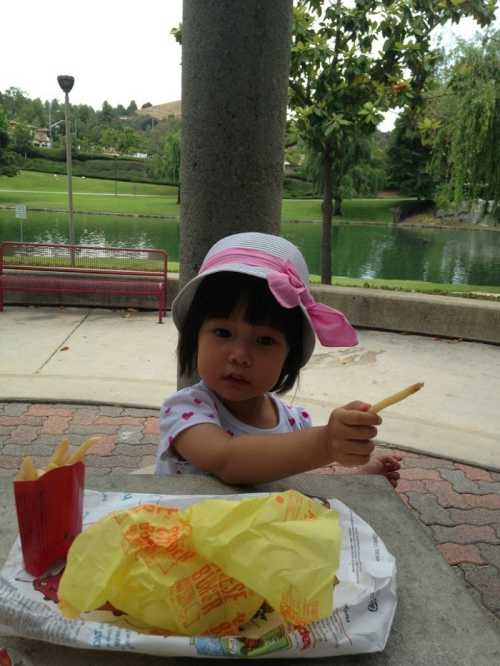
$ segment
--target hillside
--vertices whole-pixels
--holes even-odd
[[[181,117],[181,100],[150,106],[138,110],[136,114],[140,116],[147,116],[159,121],[164,120],[170,116]]]

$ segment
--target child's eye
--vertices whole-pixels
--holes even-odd
[[[271,336],[259,336],[257,339],[257,343],[260,345],[267,346],[271,346],[275,344],[276,340]]]
[[[231,334],[229,330],[224,328],[218,327],[213,330],[215,336],[225,338],[230,337]]]

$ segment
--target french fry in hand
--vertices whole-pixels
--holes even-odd
[[[38,479],[38,473],[32,460],[31,456],[23,457],[21,464],[19,472],[17,476],[16,475],[16,480],[23,481],[33,481]]]
[[[95,436],[88,439],[82,443],[74,453],[70,456],[68,461],[65,464],[71,465],[77,462],[83,462],[85,456],[88,450],[98,442],[99,437]]]
[[[47,467],[47,471],[63,464],[67,456],[69,448],[69,441],[66,439],[60,441],[56,447]]]
[[[404,389],[396,393],[391,395],[371,406],[368,411],[371,413],[377,413],[389,406],[401,401],[420,390],[424,386],[424,382],[419,382],[411,385]]]

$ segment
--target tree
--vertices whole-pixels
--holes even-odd
[[[344,197],[375,195],[385,186],[385,169],[383,153],[372,136],[362,136],[351,141],[335,166],[331,175],[333,190],[334,215],[342,215],[341,206]],[[303,172],[313,184],[317,193],[324,192],[324,171],[321,155],[310,149],[306,149]]]
[[[8,149],[9,143],[9,137],[7,129],[7,117],[0,105],[0,175],[13,176],[17,175],[17,169],[15,166],[12,155]]]
[[[332,202],[345,174],[352,143],[374,132],[385,110],[394,107],[421,104],[424,85],[433,68],[436,55],[431,48],[431,33],[434,28],[450,19],[456,23],[462,16],[472,16],[481,26],[489,23],[494,15],[496,0],[427,0],[356,0],[348,6],[340,0],[324,3],[319,0],[299,0],[295,8],[290,81],[290,106],[299,133],[312,150],[321,156],[324,182],[322,216],[321,281],[330,285],[332,273],[331,246]]]
[[[26,107],[29,101],[21,89],[11,87],[2,94],[1,103],[8,120],[17,119],[24,120],[25,112]]]
[[[18,122],[16,125],[13,132],[13,140],[12,147],[17,153],[26,155],[29,151],[33,145],[32,138],[32,133],[30,129],[23,123]]]
[[[167,136],[165,140],[164,145],[162,164],[162,174],[165,179],[172,183],[177,185],[177,204],[181,203],[180,165],[181,158],[180,151],[181,142],[180,137],[180,130]]]
[[[396,121],[387,152],[388,189],[398,189],[403,196],[415,196],[419,199],[429,199],[433,197],[435,190],[435,183],[430,171],[432,153],[429,144],[423,142],[419,126],[419,115],[407,108]]]
[[[460,42],[453,53],[443,75],[442,87],[437,98],[430,100],[426,110],[427,114],[420,126],[433,151],[432,169],[436,178],[440,180],[439,203],[457,206],[466,200],[471,203],[479,198],[492,203],[490,211],[485,205],[484,213],[495,212],[500,202],[500,162],[498,152],[500,141],[500,31],[486,33],[483,37],[471,42]]]
[[[131,100],[126,110],[127,115],[132,115],[137,111],[137,107],[138,108],[136,103],[135,100]]]
[[[104,123],[111,123],[114,117],[114,113],[113,108],[107,101],[103,101],[102,108],[100,114],[100,120]]]
[[[100,145],[106,148],[111,148],[121,153],[126,154],[141,146],[141,139],[133,129],[126,127],[104,127],[101,132],[99,142]]]

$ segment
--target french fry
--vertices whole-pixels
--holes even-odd
[[[59,466],[63,464],[66,458],[69,448],[69,441],[66,439],[60,441],[56,447],[47,467],[47,471],[52,468]]]
[[[371,413],[377,413],[389,406],[401,401],[418,391],[424,386],[423,382],[413,384],[402,390],[390,396],[389,396],[373,405],[368,411]]]
[[[17,476],[16,475],[16,480],[25,481],[32,481],[38,479],[38,473],[35,467],[31,456],[25,456],[22,460],[19,472]]]
[[[56,464],[53,462],[49,462],[46,467],[46,468],[39,470],[39,476],[41,476],[50,471],[59,467],[61,465]]]
[[[87,452],[91,447],[95,445],[100,438],[97,435],[88,439],[82,443],[74,453],[72,453],[68,461],[64,464],[71,465],[77,462],[83,462],[85,456]]]
[[[77,462],[83,462],[87,451],[101,438],[98,436],[94,436],[83,442],[68,458],[69,446],[69,440],[61,440],[56,447],[46,467],[38,470],[36,468],[31,457],[27,456],[22,459],[20,468],[15,478],[18,481],[29,481],[36,480],[46,473],[63,465],[71,465]]]

